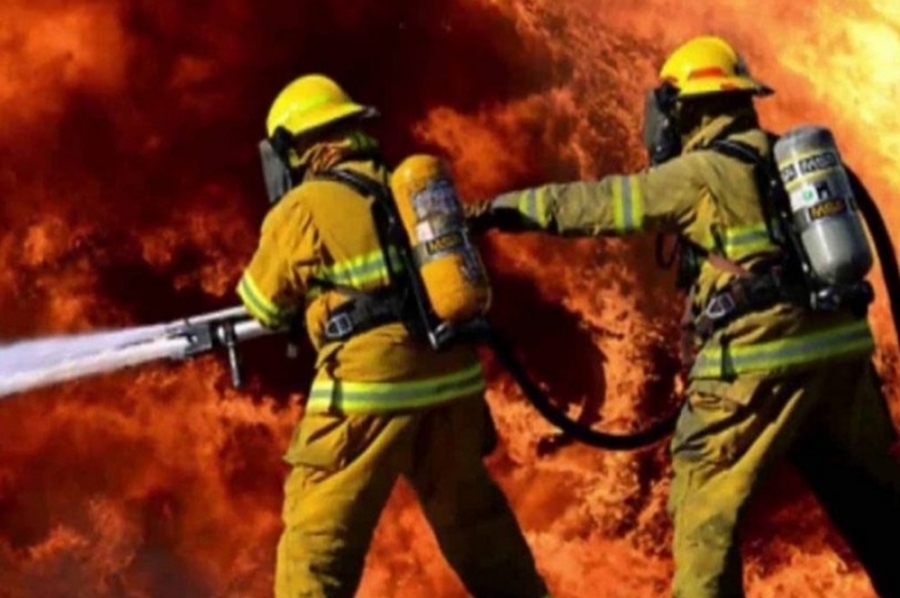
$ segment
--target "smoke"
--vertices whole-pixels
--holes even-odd
[[[5,340],[165,321],[234,304],[233,286],[253,250],[265,204],[256,149],[268,104],[280,88],[299,73],[320,71],[339,79],[356,99],[379,106],[385,114],[376,131],[392,161],[412,151],[435,149],[448,156],[466,199],[545,181],[595,177],[643,166],[638,136],[641,97],[666,51],[692,33],[721,33],[744,49],[753,72],[779,91],[760,105],[765,123],[778,130],[804,120],[830,124],[846,158],[872,187],[890,227],[900,216],[890,203],[898,136],[889,129],[899,77],[890,61],[899,42],[900,13],[869,0],[799,5],[782,0],[619,3],[593,0],[282,1],[6,0],[0,10],[0,231],[0,332]],[[233,392],[221,360],[203,359],[184,366],[161,365],[27,394],[0,404],[0,595],[15,598],[81,595],[95,597],[262,597],[270,594],[284,467],[280,461],[311,375],[309,349],[295,362],[284,358],[282,345],[270,338],[245,345],[248,391]],[[495,320],[516,343],[531,372],[563,402],[594,404],[610,427],[622,427],[659,410],[671,394],[678,299],[671,289],[671,273],[655,269],[648,240],[568,240],[490,235],[484,247],[497,289]],[[539,455],[538,441],[549,429],[489,361],[492,376],[489,397],[503,440],[489,464],[507,492],[556,596],[663,596],[671,573],[665,502],[668,466],[664,445],[639,454],[608,454],[573,445]],[[785,472],[755,506],[745,545],[750,596],[864,596],[872,593],[858,566],[798,482]],[[439,555],[408,490],[399,486],[376,534],[360,596],[453,597],[465,594]],[[893,383],[894,347],[883,292],[874,310],[883,368]]]

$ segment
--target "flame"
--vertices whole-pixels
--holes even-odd
[[[828,0],[800,5],[783,0],[616,3],[582,0],[459,0],[305,3],[236,1],[188,5],[176,1],[7,0],[0,10],[0,189],[5,199],[0,209],[0,333],[12,337],[159,321],[233,303],[232,286],[252,251],[265,207],[255,152],[267,104],[284,83],[300,72],[325,71],[344,83],[352,95],[381,107],[386,114],[377,132],[392,159],[431,146],[448,156],[467,199],[545,181],[595,177],[641,167],[639,103],[666,51],[692,34],[725,35],[743,50],[754,74],[779,90],[760,104],[764,122],[776,131],[806,120],[831,126],[846,158],[870,185],[889,225],[900,223],[900,209],[890,205],[900,135],[889,128],[900,78],[890,61],[900,47],[900,9],[875,0]],[[184,366],[156,366],[30,394],[0,404],[0,585],[11,598],[69,596],[74,592],[97,597],[208,596],[227,598],[270,596],[284,468],[279,459],[300,412],[311,356],[285,361],[276,342],[258,341],[246,348],[250,390],[234,392],[221,362],[208,357]],[[628,421],[654,413],[673,391],[675,318],[678,308],[669,273],[654,268],[648,240],[568,240],[491,235],[484,244],[497,286],[496,322],[516,341],[529,368],[559,398],[571,404],[597,398],[603,419]],[[509,496],[556,597],[666,596],[671,567],[664,507],[669,473],[664,445],[639,454],[601,453],[577,445],[540,453],[536,441],[550,429],[493,366],[490,400],[503,439],[489,465]],[[745,544],[750,597],[872,596],[868,580],[802,486],[786,471],[754,507]],[[400,484],[376,533],[359,596],[456,597],[465,593],[441,558],[408,489]],[[877,271],[879,298],[872,313],[881,348],[877,357],[890,383],[896,381],[896,343]]]

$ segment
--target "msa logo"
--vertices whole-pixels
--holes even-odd
[[[812,221],[831,216],[839,215],[847,210],[847,204],[843,199],[835,198],[823,202],[811,207],[808,211],[810,220]]]
[[[789,184],[797,178],[797,172],[795,167],[793,164],[789,164],[786,168],[781,169],[780,173],[782,180],[786,185]]]
[[[805,158],[798,160],[796,164],[800,175],[805,175],[835,167],[838,163],[837,157],[833,152],[827,151]]]
[[[464,240],[462,234],[458,232],[452,232],[425,242],[425,251],[430,257],[440,253],[452,250],[464,244]]]

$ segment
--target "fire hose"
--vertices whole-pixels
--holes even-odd
[[[159,360],[185,360],[219,349],[226,351],[233,386],[239,388],[244,384],[237,345],[252,339],[282,333],[286,329],[267,329],[252,318],[243,307],[232,307],[164,324],[114,331],[28,340],[0,347],[0,396],[6,396]],[[543,417],[576,440],[594,446],[615,450],[638,448],[657,441],[670,431],[672,421],[667,421],[639,433],[619,436],[596,431],[571,419],[554,405],[549,398],[530,377],[509,346],[498,333],[485,325],[475,334],[491,348],[502,366],[507,370],[529,400]]]
[[[486,334],[487,342],[500,362],[515,380],[529,401],[543,417],[566,434],[581,443],[608,450],[634,450],[653,445],[667,436],[674,430],[680,410],[675,408],[672,413],[649,426],[632,433],[614,434],[595,430],[576,421],[554,405],[546,394],[538,387],[515,357],[511,348],[495,331],[489,330]],[[856,200],[873,242],[881,266],[893,322],[895,337],[900,345],[900,268],[888,229],[875,202],[856,175],[848,167],[848,173]]]
[[[163,324],[100,332],[27,340],[0,346],[0,397],[159,360],[185,360],[219,349],[226,350],[233,385],[238,388],[243,384],[237,345],[250,339],[286,332],[286,329],[269,329],[254,320],[243,307],[233,307]],[[584,444],[608,450],[633,450],[652,445],[671,434],[677,420],[678,410],[647,427],[634,432],[615,434],[596,430],[572,418],[553,402],[532,378],[515,355],[513,349],[494,328],[484,322],[469,335],[470,340],[487,345],[521,390],[526,398],[543,417],[569,437]],[[881,264],[896,336],[900,340],[900,270],[887,227],[874,201],[852,172],[849,172],[858,204],[872,238]]]

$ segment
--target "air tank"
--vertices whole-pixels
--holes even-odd
[[[390,183],[400,216],[407,231],[426,292],[435,315],[442,320],[457,325],[485,315],[490,305],[492,294],[487,272],[477,249],[470,239],[461,204],[446,164],[434,155],[417,154],[404,159],[393,172]]]
[[[812,277],[822,286],[846,286],[860,283],[873,266],[873,255],[856,204],[852,189],[833,136],[829,129],[813,125],[804,125],[788,131],[774,145],[774,154],[780,176],[788,194],[794,226],[807,257]]]

